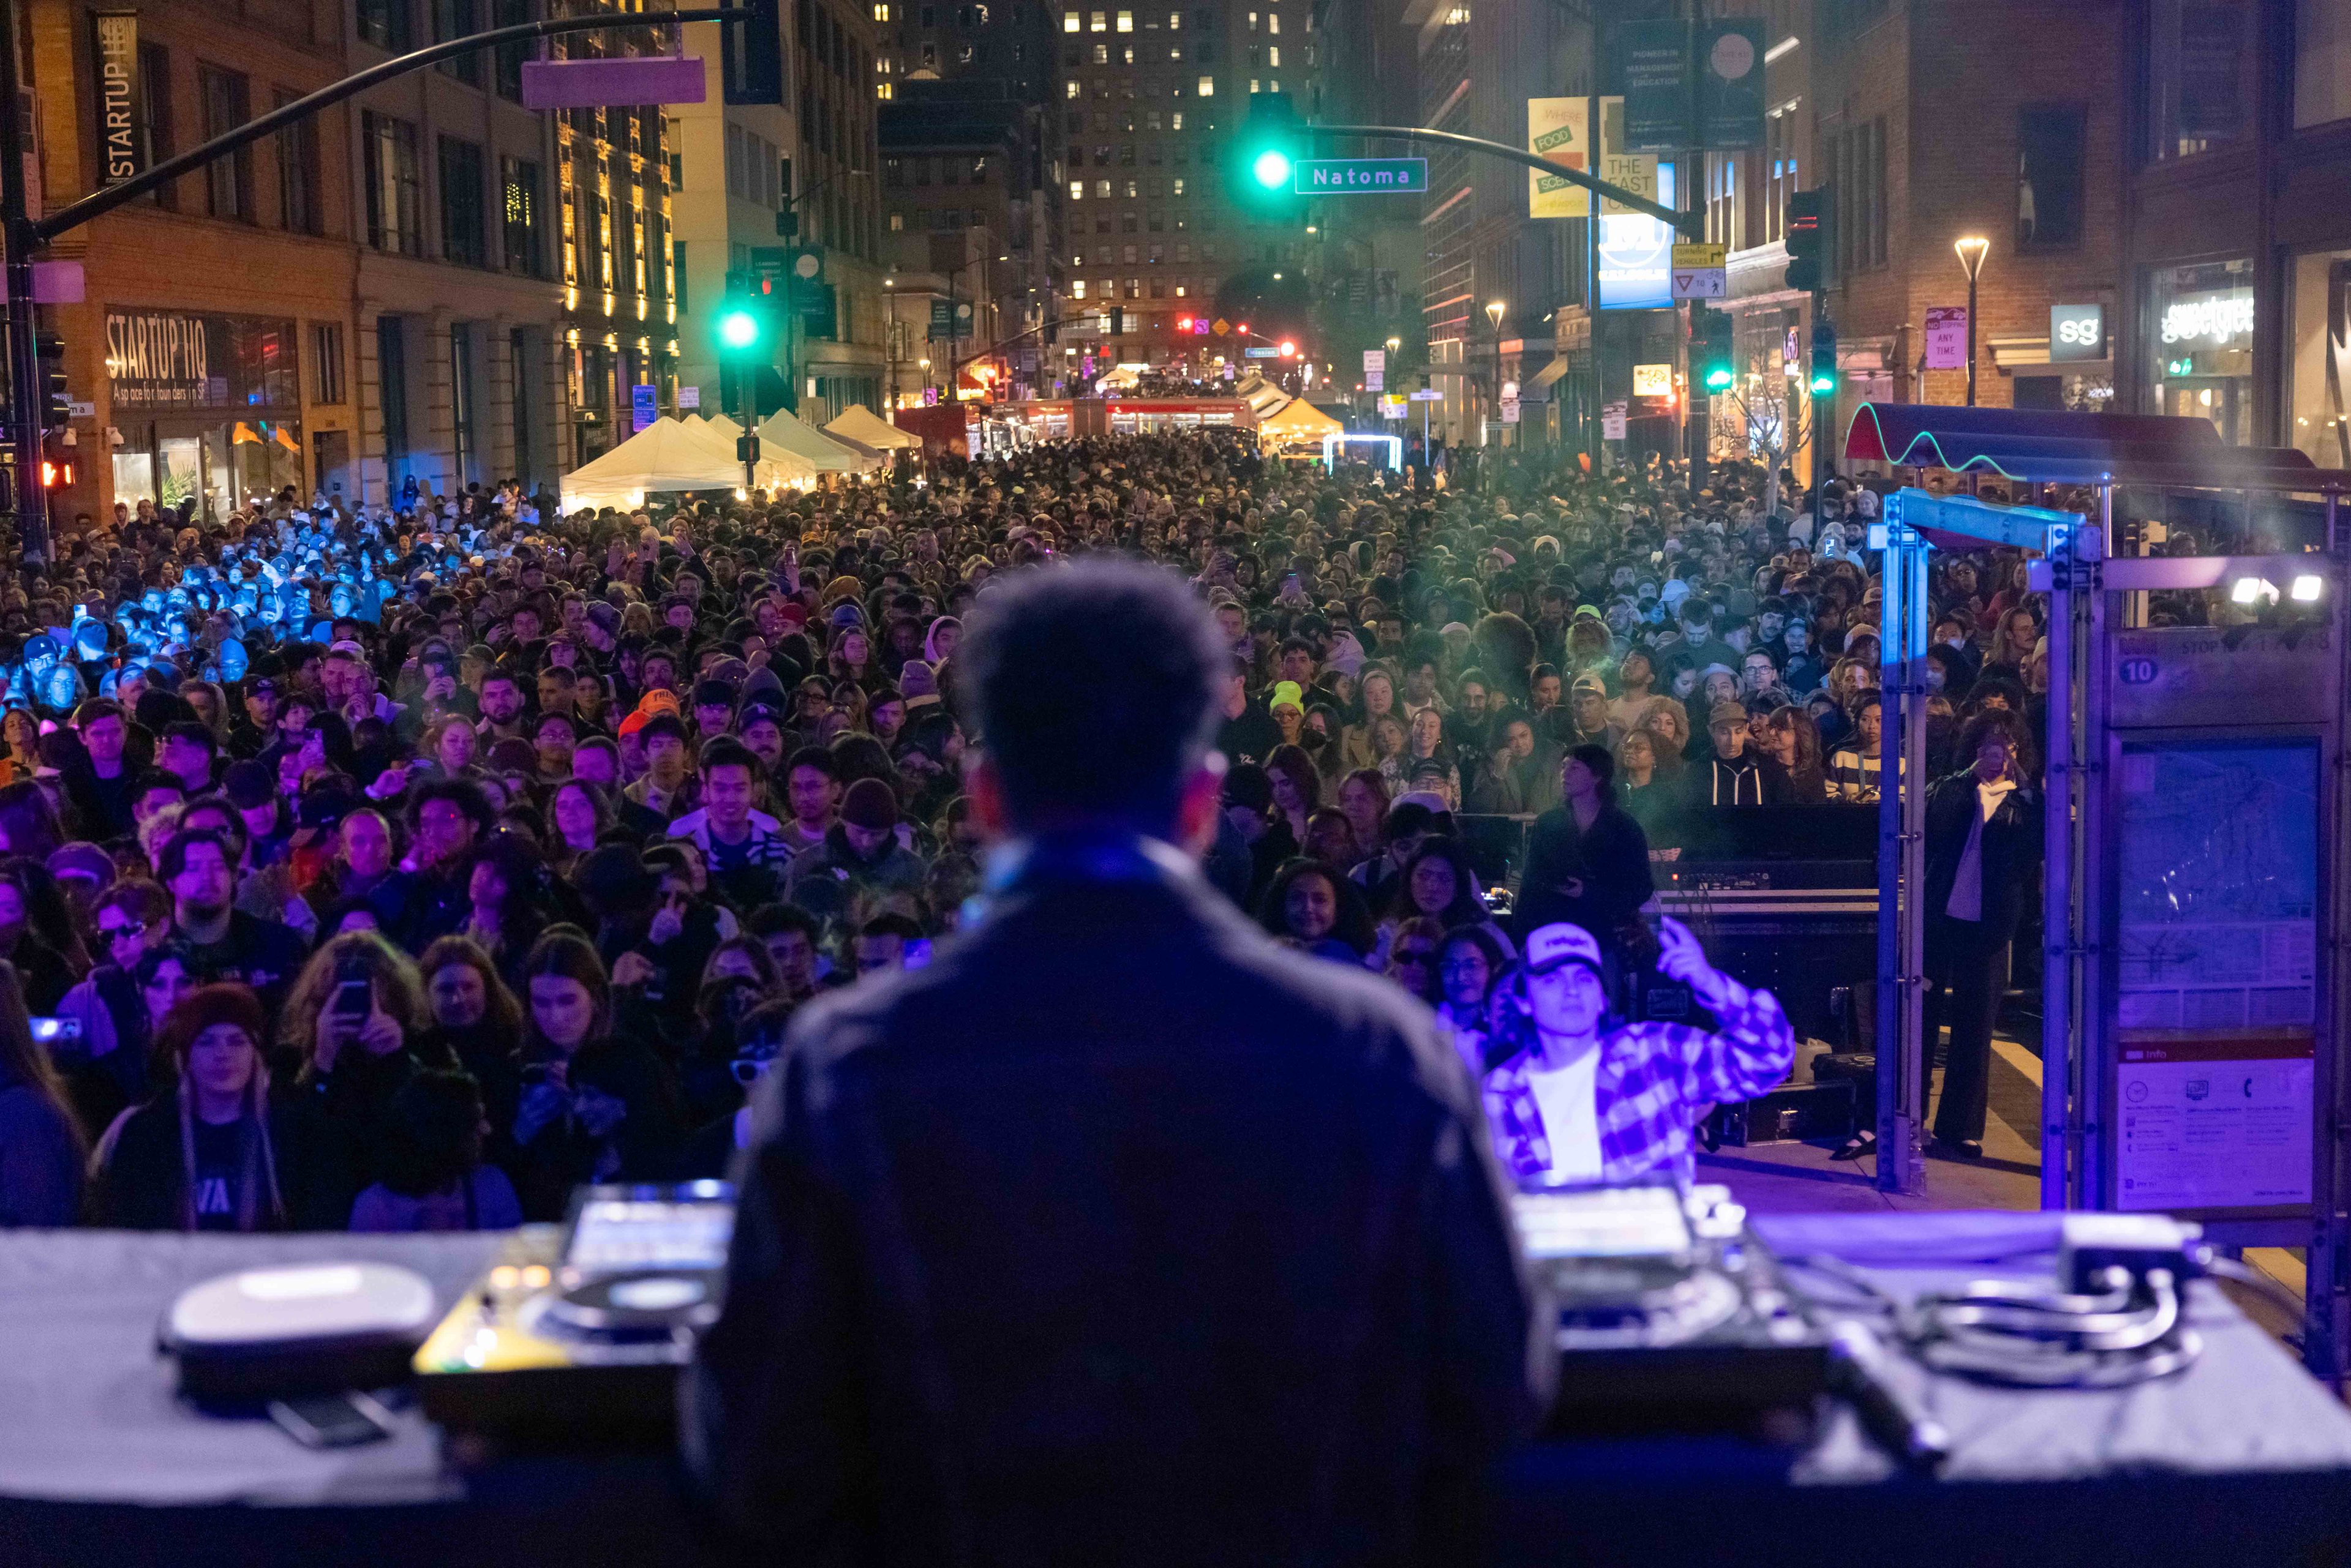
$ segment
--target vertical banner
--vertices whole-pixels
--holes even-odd
[[[1528,100],[1528,149],[1552,162],[1587,173],[1592,172],[1587,101],[1585,97],[1533,98]],[[1561,178],[1529,170],[1530,218],[1566,218],[1589,216],[1589,193],[1584,188]]]
[[[103,188],[128,182],[145,170],[143,85],[140,77],[139,19],[137,12],[94,12],[90,17],[98,86],[93,97],[98,114],[99,183]]]
[[[1658,159],[1651,153],[1628,151],[1624,130],[1625,110],[1623,99],[1611,97],[1602,99],[1599,177],[1604,182],[1655,202],[1658,199]],[[1611,198],[1603,198],[1602,217],[1641,215],[1636,211]]]
[[[1704,23],[1699,29],[1698,55],[1701,143],[1707,151],[1726,151],[1763,146],[1764,101],[1763,25],[1752,18]]]
[[[1616,33],[1625,108],[1625,148],[1631,152],[1677,151],[1689,144],[1692,116],[1689,24],[1678,19],[1624,23]]]

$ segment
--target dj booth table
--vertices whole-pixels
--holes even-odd
[[[2209,1284],[2189,1297],[2204,1354],[2182,1375],[2113,1393],[2018,1393],[1920,1376],[1927,1403],[1957,1440],[1940,1480],[1902,1479],[1839,1407],[1799,1449],[1698,1437],[1541,1444],[1512,1461],[1502,1494],[1495,1561],[1511,1563],[1986,1563],[2317,1562],[2351,1560],[2351,1416]],[[697,1546],[672,1464],[663,1456],[564,1456],[459,1467],[421,1415],[403,1409],[392,1441],[327,1453],[301,1449],[268,1422],[209,1420],[179,1406],[153,1337],[164,1307],[182,1288],[241,1267],[334,1259],[375,1259],[415,1268],[449,1301],[488,1264],[498,1238],[316,1236],[239,1239],[67,1232],[0,1234],[0,1563],[8,1568],[285,1563],[451,1568],[538,1563],[664,1568],[697,1562]],[[2053,1221],[2040,1215],[1803,1216],[1758,1223],[1779,1252],[1835,1251],[1899,1291],[1991,1273],[2029,1274]]]

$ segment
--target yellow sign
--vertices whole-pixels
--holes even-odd
[[[1616,151],[1625,142],[1623,98],[1612,97],[1601,99],[1601,156],[1599,172],[1601,180],[1654,203],[1658,199],[1658,160],[1655,154]],[[1638,210],[1604,197],[1602,205],[1602,216],[1638,215]]]
[[[1591,165],[1587,99],[1583,97],[1529,99],[1528,103],[1528,150],[1564,167],[1589,173]],[[1530,218],[1587,217],[1590,193],[1583,187],[1562,178],[1529,170]]]
[[[1661,363],[1634,366],[1633,383],[1634,395],[1641,397],[1664,397],[1671,395],[1673,388],[1673,365]]]
[[[1228,321],[1220,318],[1212,323],[1212,331],[1218,336],[1228,335],[1230,330],[1230,325]]]
[[[1677,271],[1695,271],[1724,268],[1727,265],[1727,246],[1722,244],[1695,243],[1676,243],[1672,248],[1672,268]]]

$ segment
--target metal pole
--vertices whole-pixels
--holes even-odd
[[[1977,405],[1977,321],[1979,291],[1978,285],[1980,267],[1969,268],[1968,323],[1967,328],[1967,406],[1971,408]]]
[[[2073,873],[2074,800],[2077,774],[2074,760],[2073,564],[2075,557],[2074,531],[2069,528],[2053,539],[2050,561],[2052,575],[2048,640],[2047,747],[2044,802],[2043,995],[2041,1051],[2043,1069],[2041,1207],[2057,1211],[2068,1207],[2068,1080],[2075,995],[2072,969],[2079,945],[2075,929]]]
[[[5,239],[10,400],[6,427],[16,455],[14,501],[26,563],[47,560],[48,546],[45,497],[39,482],[42,429],[42,402],[32,280],[32,255],[37,242],[27,210],[29,196],[26,178],[17,0],[0,0],[0,26],[6,33],[0,44],[0,237]]]
[[[1904,1191],[1912,1157],[1900,1099],[1897,1069],[1901,1057],[1902,994],[1900,960],[1902,789],[1907,729],[1902,683],[1901,642],[1912,533],[1901,521],[1899,495],[1887,498],[1882,569],[1880,794],[1878,832],[1877,1000],[1876,1038],[1877,1103],[1874,1109],[1877,1134],[1876,1186],[1889,1191]]]
[[[1906,696],[1904,752],[1907,776],[1902,781],[1902,883],[1904,893],[1899,1081],[1902,1092],[1902,1192],[1923,1194],[1926,1181],[1921,1154],[1930,1069],[1923,1015],[1925,992],[1924,940],[1928,914],[1925,907],[1924,821],[1928,787],[1926,658],[1928,636],[1928,547],[1921,540],[1914,548],[1907,584],[1904,672]]]
[[[2105,593],[2094,578],[2079,596],[2075,677],[2077,683],[2081,743],[2074,760],[2079,778],[2074,874],[2079,894],[2081,938],[2074,973],[2074,1051],[2066,1067],[2072,1103],[2067,1123],[2068,1207],[2087,1209],[2105,1207],[2106,1163],[2102,1147],[2104,1082],[2109,1052],[2104,955],[2105,920],[2099,913],[2110,900],[2105,879],[2105,767],[2109,744],[2106,730],[2106,672],[2110,664]],[[2110,476],[2100,485],[2098,521],[2094,535],[2075,539],[2074,559],[2106,559],[2113,541],[2113,486]]]

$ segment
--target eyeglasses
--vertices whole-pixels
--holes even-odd
[[[1403,947],[1396,950],[1393,957],[1396,963],[1424,965],[1432,961],[1434,957],[1433,950],[1412,947]]]
[[[144,921],[130,921],[113,925],[102,925],[99,927],[99,935],[109,943],[133,938],[142,935],[147,926]]]

